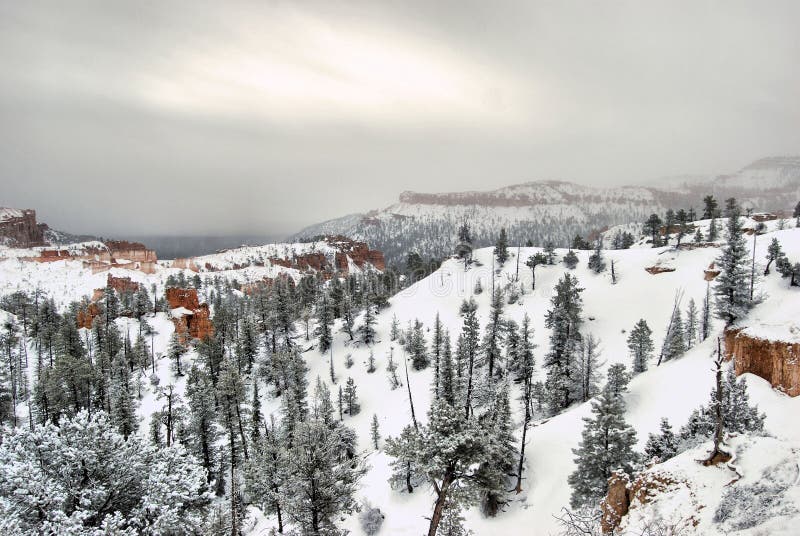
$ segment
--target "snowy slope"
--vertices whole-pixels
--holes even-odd
[[[482,326],[488,317],[492,278],[498,286],[511,281],[516,271],[516,252],[499,272],[492,274],[492,249],[476,250],[475,257],[483,265],[464,270],[462,263],[448,259],[438,271],[390,299],[390,307],[378,314],[378,342],[370,348],[348,342],[346,334],[337,333],[331,354],[321,355],[315,348],[305,352],[311,390],[318,376],[329,384],[329,357],[333,356],[338,385],[350,376],[356,380],[362,412],[344,421],[358,432],[359,444],[370,466],[359,494],[387,513],[382,534],[418,535],[426,531],[432,504],[432,492],[423,486],[410,495],[391,490],[387,483],[389,459],[381,452],[373,452],[368,440],[371,415],[378,414],[382,437],[397,435],[411,420],[405,387],[390,391],[385,368],[389,351],[402,366],[403,351],[388,339],[392,317],[396,315],[402,326],[418,318],[430,328],[438,311],[453,340],[462,327],[458,309],[462,299],[472,296],[477,279],[486,291],[475,297]],[[718,254],[717,247],[687,250],[638,248],[605,252],[607,261],[614,260],[619,282],[613,285],[608,271],[598,275],[586,269],[589,252],[577,251],[580,262],[574,273],[584,289],[584,331],[600,338],[605,363],[630,363],[626,345],[627,331],[642,317],[650,324],[657,347],[664,336],[676,289],[684,291],[683,309],[693,297],[699,305],[706,289],[703,271]],[[530,431],[523,493],[515,497],[511,506],[497,517],[488,520],[476,508],[466,512],[466,524],[477,534],[548,535],[559,529],[554,517],[569,501],[567,475],[575,469],[571,450],[578,445],[583,417],[590,413],[586,403],[546,421],[536,423]],[[680,358],[638,376],[630,384],[627,419],[636,429],[641,450],[649,432],[657,431],[661,417],[668,417],[675,428],[683,424],[692,410],[706,401],[713,381],[711,358],[721,326],[717,324],[712,337]],[[62,305],[105,284],[105,274],[92,275],[67,261],[39,264],[10,259],[0,262],[0,294],[19,288],[41,288]],[[788,456],[800,447],[800,434],[796,425],[800,399],[788,399],[757,378],[748,378],[753,398],[767,414],[767,430],[776,437],[770,444],[755,440],[742,451],[742,460],[749,459],[745,474],[751,479],[781,460],[762,460],[746,453],[760,449]],[[546,350],[549,332],[543,324],[556,281],[568,270],[562,265],[537,267],[535,291],[531,291],[531,274],[524,261],[539,248],[521,248],[519,282],[526,292],[517,304],[506,306],[505,316],[518,322],[528,313],[532,321],[538,364]],[[783,308],[800,300],[800,293],[774,272],[759,285],[766,298],[751,314],[762,323],[778,318]],[[703,494],[704,507],[714,510],[722,481],[714,471],[690,462],[702,453],[689,452],[675,460],[671,469],[708,492]],[[424,423],[430,400],[431,369],[421,371],[409,371],[417,416]],[[759,236],[756,257],[760,263],[772,235],[778,237],[791,260],[800,258],[800,229],[788,229]],[[159,333],[155,341],[156,355],[165,353],[173,323],[161,313],[150,320]],[[255,248],[223,253],[214,258],[221,263],[238,263],[243,260],[267,257],[272,250]],[[147,418],[159,405],[147,384],[139,410],[142,418],[140,433],[145,434]],[[119,271],[143,282],[159,282],[178,269],[162,266],[155,275]],[[251,534],[267,534],[275,521],[255,513],[248,526]],[[725,534],[706,515],[690,534]],[[280,403],[264,393],[263,413],[280,417]],[[174,381],[168,361],[162,358],[157,366],[162,385]],[[656,264],[670,264],[676,271],[651,276],[644,268]],[[670,508],[680,496],[666,495],[653,503],[653,508]],[[252,266],[222,272],[255,277],[248,270],[268,270],[272,268]],[[362,534],[355,515],[342,521],[352,534]],[[378,371],[368,374],[366,364],[370,352],[374,353]],[[122,331],[136,329],[134,320],[120,319]],[[348,370],[343,363],[349,353],[356,363]],[[792,513],[780,521],[784,527],[789,519],[799,520]],[[178,379],[176,388],[183,393],[183,379]],[[796,480],[789,492],[798,494]],[[185,360],[190,361],[197,355],[192,351]]]

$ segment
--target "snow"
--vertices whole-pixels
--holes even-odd
[[[16,218],[20,218],[23,217],[24,213],[21,209],[12,208],[4,207],[0,207],[0,222]]]
[[[304,353],[312,391],[317,377],[330,385],[329,368],[332,354],[338,387],[350,377],[355,379],[362,411],[344,422],[358,432],[359,444],[370,468],[358,492],[387,515],[380,534],[417,535],[426,531],[433,500],[432,491],[424,485],[410,495],[389,489],[389,457],[370,446],[369,431],[373,412],[378,415],[381,437],[396,436],[411,422],[406,387],[391,390],[385,369],[388,355],[392,351],[404,384],[403,350],[388,338],[393,315],[403,327],[417,318],[430,328],[437,312],[454,341],[461,329],[460,302],[472,296],[476,281],[480,279],[485,292],[475,297],[482,328],[487,321],[492,284],[503,286],[515,277],[517,249],[510,249],[511,259],[493,274],[492,248],[474,251],[480,264],[465,272],[461,261],[446,260],[439,270],[391,298],[390,307],[377,314],[378,341],[371,347],[355,344],[337,329],[332,352],[321,356],[315,348]],[[704,271],[720,252],[716,247],[676,250],[671,247],[653,249],[640,245],[628,250],[604,251],[608,266],[613,258],[618,281],[612,285],[610,270],[597,275],[587,269],[588,251],[576,251],[581,262],[573,272],[584,289],[584,333],[594,333],[600,340],[606,366],[618,362],[630,364],[626,341],[629,331],[641,317],[649,323],[657,349],[664,337],[676,291],[683,292],[682,311],[693,297],[699,308],[707,288]],[[477,534],[554,534],[559,528],[554,516],[568,503],[570,490],[565,481],[574,468],[572,449],[577,447],[589,404],[582,404],[552,418],[535,423],[529,431],[523,492],[513,498],[507,510],[494,518],[486,518],[474,507],[465,513],[467,526]],[[722,325],[715,321],[712,336],[678,359],[655,367],[633,379],[628,389],[626,420],[637,430],[640,451],[650,433],[658,430],[661,418],[666,416],[677,430],[695,408],[707,401],[713,380],[711,360]],[[746,374],[752,401],[767,413],[767,438],[733,438],[736,470],[743,475],[741,485],[754,483],[774,464],[780,474],[791,475],[791,464],[783,460],[798,460],[800,398],[793,399],[771,389],[765,380]],[[706,468],[697,463],[708,445],[687,452],[658,467],[684,482],[631,515],[630,524],[676,510],[681,518],[694,514],[700,522],[689,534],[724,534],[727,529],[711,520],[727,485],[737,474],[726,468]],[[93,274],[74,261],[43,263],[24,262],[11,255],[0,261],[0,295],[19,289],[40,289],[54,298],[60,307],[105,285],[106,273]],[[561,264],[536,268],[536,289],[531,292],[531,272],[523,262],[540,248],[520,249],[519,283],[525,290],[518,303],[506,306],[505,317],[520,323],[525,313],[531,318],[540,380],[545,378],[541,366],[550,332],[543,324],[555,283],[568,270]],[[260,262],[298,252],[319,251],[331,253],[322,242],[314,244],[285,244],[240,248],[200,258],[197,264],[211,263],[221,276],[252,280],[279,272],[299,276],[296,271]],[[749,316],[747,329],[772,337],[797,336],[800,294],[774,271],[758,285],[765,299]],[[768,222],[768,233],[757,238],[756,252],[757,268],[762,263],[771,237],[777,237],[791,260],[800,260],[800,229],[777,230],[776,222]],[[408,371],[418,420],[427,422],[432,370]],[[165,262],[151,275],[115,268],[110,273],[162,288],[167,276],[180,272]],[[168,314],[161,313],[147,319],[157,332],[153,339],[157,356],[165,354],[173,326]],[[139,409],[142,419],[139,433],[146,434],[150,414],[161,406],[147,381]],[[768,521],[760,528],[770,534],[785,534],[800,521],[798,514],[787,514]],[[157,359],[157,374],[161,384],[175,383],[178,394],[183,394],[184,379],[174,377],[169,359]],[[250,534],[267,534],[275,519],[255,513]],[[262,391],[264,416],[280,417],[280,402]],[[357,515],[345,517],[342,527],[361,535]],[[658,264],[672,266],[676,271],[652,275],[643,269]],[[786,493],[789,500],[800,505],[800,494],[796,478]],[[120,318],[120,331],[136,333],[138,322]],[[366,364],[370,351],[374,353],[377,370],[368,374]],[[193,350],[183,358],[186,366],[197,356]],[[352,354],[354,365],[348,369],[344,365],[347,354]],[[312,346],[300,337],[301,347]],[[753,237],[746,237],[751,251]]]

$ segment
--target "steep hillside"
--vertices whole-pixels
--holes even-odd
[[[666,179],[654,187],[599,188],[559,181],[536,181],[485,192],[461,192],[436,194],[403,192],[396,203],[384,209],[360,215],[351,215],[305,228],[293,237],[311,237],[322,234],[340,234],[367,241],[385,253],[390,263],[402,263],[407,252],[416,251],[424,256],[440,257],[443,252],[451,252],[455,244],[458,227],[465,222],[470,223],[474,243],[479,247],[493,244],[501,227],[506,227],[512,243],[542,245],[549,240],[559,246],[567,246],[577,232],[585,236],[615,225],[642,221],[653,212],[662,214],[669,208],[701,209],[703,197],[713,193],[720,201],[734,196],[746,207],[755,207],[759,210],[791,210],[800,197],[800,157],[774,157],[760,160],[733,174],[716,176]]]

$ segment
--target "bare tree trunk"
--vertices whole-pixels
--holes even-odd
[[[412,420],[415,430],[418,430],[418,424],[415,416],[415,412],[414,408],[413,399],[410,387],[410,383],[407,364],[407,357],[404,353],[405,374],[406,376],[406,382],[409,400],[411,414]]]
[[[723,442],[724,429],[723,410],[722,406],[723,400],[722,366],[721,343],[719,336],[717,340],[718,345],[717,352],[717,356],[714,362],[716,367],[716,386],[715,417],[714,446],[712,451],[704,463],[706,465],[713,465],[721,461],[725,461],[731,457],[720,448]]]
[[[437,498],[429,527],[428,536],[436,536],[439,524],[442,519],[449,489],[449,487],[452,483],[453,479],[452,472],[448,470],[442,482],[441,487],[437,489]]]

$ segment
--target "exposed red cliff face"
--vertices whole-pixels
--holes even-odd
[[[209,306],[205,303],[199,303],[197,289],[174,288],[166,288],[166,298],[170,308],[174,310],[180,308],[186,309],[190,313],[180,314],[173,314],[173,321],[176,330],[182,338],[185,334],[192,338],[203,339],[213,335],[214,331],[213,324],[211,323]]]
[[[606,496],[601,503],[601,529],[604,534],[610,534],[618,527],[623,517],[628,513],[630,505],[629,488],[629,479],[626,473],[622,472],[615,472],[610,478],[608,482],[608,491]]]
[[[330,236],[325,238],[326,242],[339,250],[335,257],[335,264],[338,271],[348,272],[348,265],[346,256],[350,257],[356,266],[362,269],[367,262],[382,272],[385,268],[385,261],[383,253],[377,250],[371,250],[365,242],[359,242],[343,236],[338,235],[336,236]]]
[[[608,481],[608,491],[606,496],[601,502],[601,530],[603,534],[612,534],[620,525],[622,520],[631,509],[649,502],[657,495],[676,483],[673,478],[661,471],[650,471],[639,474],[631,481],[623,471],[615,471]]]
[[[705,281],[713,281],[721,272],[721,270],[717,269],[713,261],[704,272],[704,277]]]
[[[140,286],[138,282],[133,281],[128,277],[115,277],[108,273],[107,281],[107,285],[115,289],[120,294],[127,292],[133,293],[138,291]]]
[[[76,317],[76,323],[78,328],[82,328],[91,329],[94,318],[100,314],[100,307],[93,301],[79,308]]]
[[[49,227],[45,224],[38,224],[36,221],[36,214],[35,210],[29,209],[12,209],[0,207],[0,238],[11,246],[23,248],[45,246],[44,233]]]
[[[785,392],[792,397],[800,395],[800,344],[776,340],[766,340],[752,337],[748,335],[742,329],[731,329],[725,331],[725,351],[727,360],[734,359],[735,374],[752,373],[770,382],[773,387]]]

